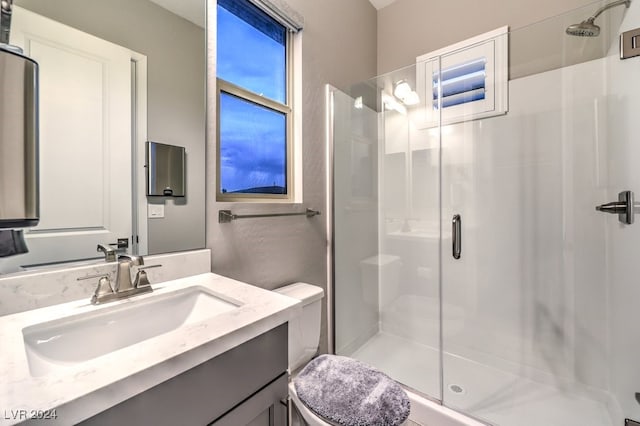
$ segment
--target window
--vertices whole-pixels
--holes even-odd
[[[418,123],[423,129],[443,124],[448,124],[505,114],[508,108],[508,28],[504,27],[417,58],[417,93],[427,94],[423,119]]]
[[[484,56],[476,59],[446,68],[441,70],[439,79],[438,72],[434,73],[432,78],[433,84],[433,108],[437,109],[439,106],[438,98],[440,91],[440,86],[442,86],[442,108],[446,108],[466,103],[483,100],[486,98],[486,64],[487,60]]]
[[[293,192],[292,141],[293,134],[292,57],[292,33],[300,29],[300,25],[262,0],[218,0],[217,13],[217,89],[218,93],[217,200],[268,199],[291,200]]]

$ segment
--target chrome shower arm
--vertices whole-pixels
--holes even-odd
[[[592,22],[600,15],[605,11],[613,7],[619,6],[624,4],[627,8],[630,6],[631,0],[617,0],[598,9],[592,16],[587,19],[587,21]]]
[[[9,44],[10,36],[11,21],[13,0],[0,0],[0,44]]]

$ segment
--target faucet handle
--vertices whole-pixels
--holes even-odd
[[[156,264],[152,265],[145,265],[137,267],[135,268],[138,270],[142,270],[154,268],[160,267],[164,266],[161,264]]]
[[[143,287],[150,285],[147,274],[145,270],[148,269],[160,267],[163,266],[160,264],[151,265],[145,266],[135,267],[137,270],[134,281],[133,286],[135,288]]]
[[[89,275],[81,277],[78,277],[77,280],[78,281],[86,280],[96,278],[105,278],[110,279],[110,274],[108,273],[100,273],[102,274],[97,274]]]
[[[91,304],[99,304],[101,299],[106,295],[111,294],[115,294],[115,290],[111,282],[109,274],[96,274],[77,278],[78,281],[85,280],[93,278],[99,278],[98,284],[91,299]]]
[[[101,298],[106,295],[115,293],[113,286],[108,276],[104,276],[100,278],[97,286],[93,296],[92,297],[91,302],[94,304],[98,304]]]

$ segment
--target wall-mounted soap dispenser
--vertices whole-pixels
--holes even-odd
[[[0,228],[16,228],[37,226],[39,219],[38,138],[38,63],[23,55],[20,48],[9,45],[9,35],[12,0],[2,0],[0,10]]]
[[[185,148],[181,147],[154,142],[150,141],[146,143],[146,160],[147,190],[147,196],[180,197],[184,197],[186,192],[185,177],[185,169],[186,155]]]

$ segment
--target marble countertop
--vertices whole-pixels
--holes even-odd
[[[75,424],[194,367],[261,334],[301,314],[301,305],[299,301],[279,294],[211,273],[207,273],[153,285],[154,293],[94,307],[86,299],[0,317],[0,381],[0,424],[15,424],[25,420],[25,413],[29,416],[35,412],[55,409],[56,419],[46,420],[46,424]],[[200,286],[243,303],[240,307],[174,330],[96,358],[75,365],[62,367],[45,375],[35,377],[30,373],[22,332],[23,328],[63,317],[107,308],[116,304],[134,303],[138,300],[192,286]],[[34,425],[44,420],[33,420]]]

